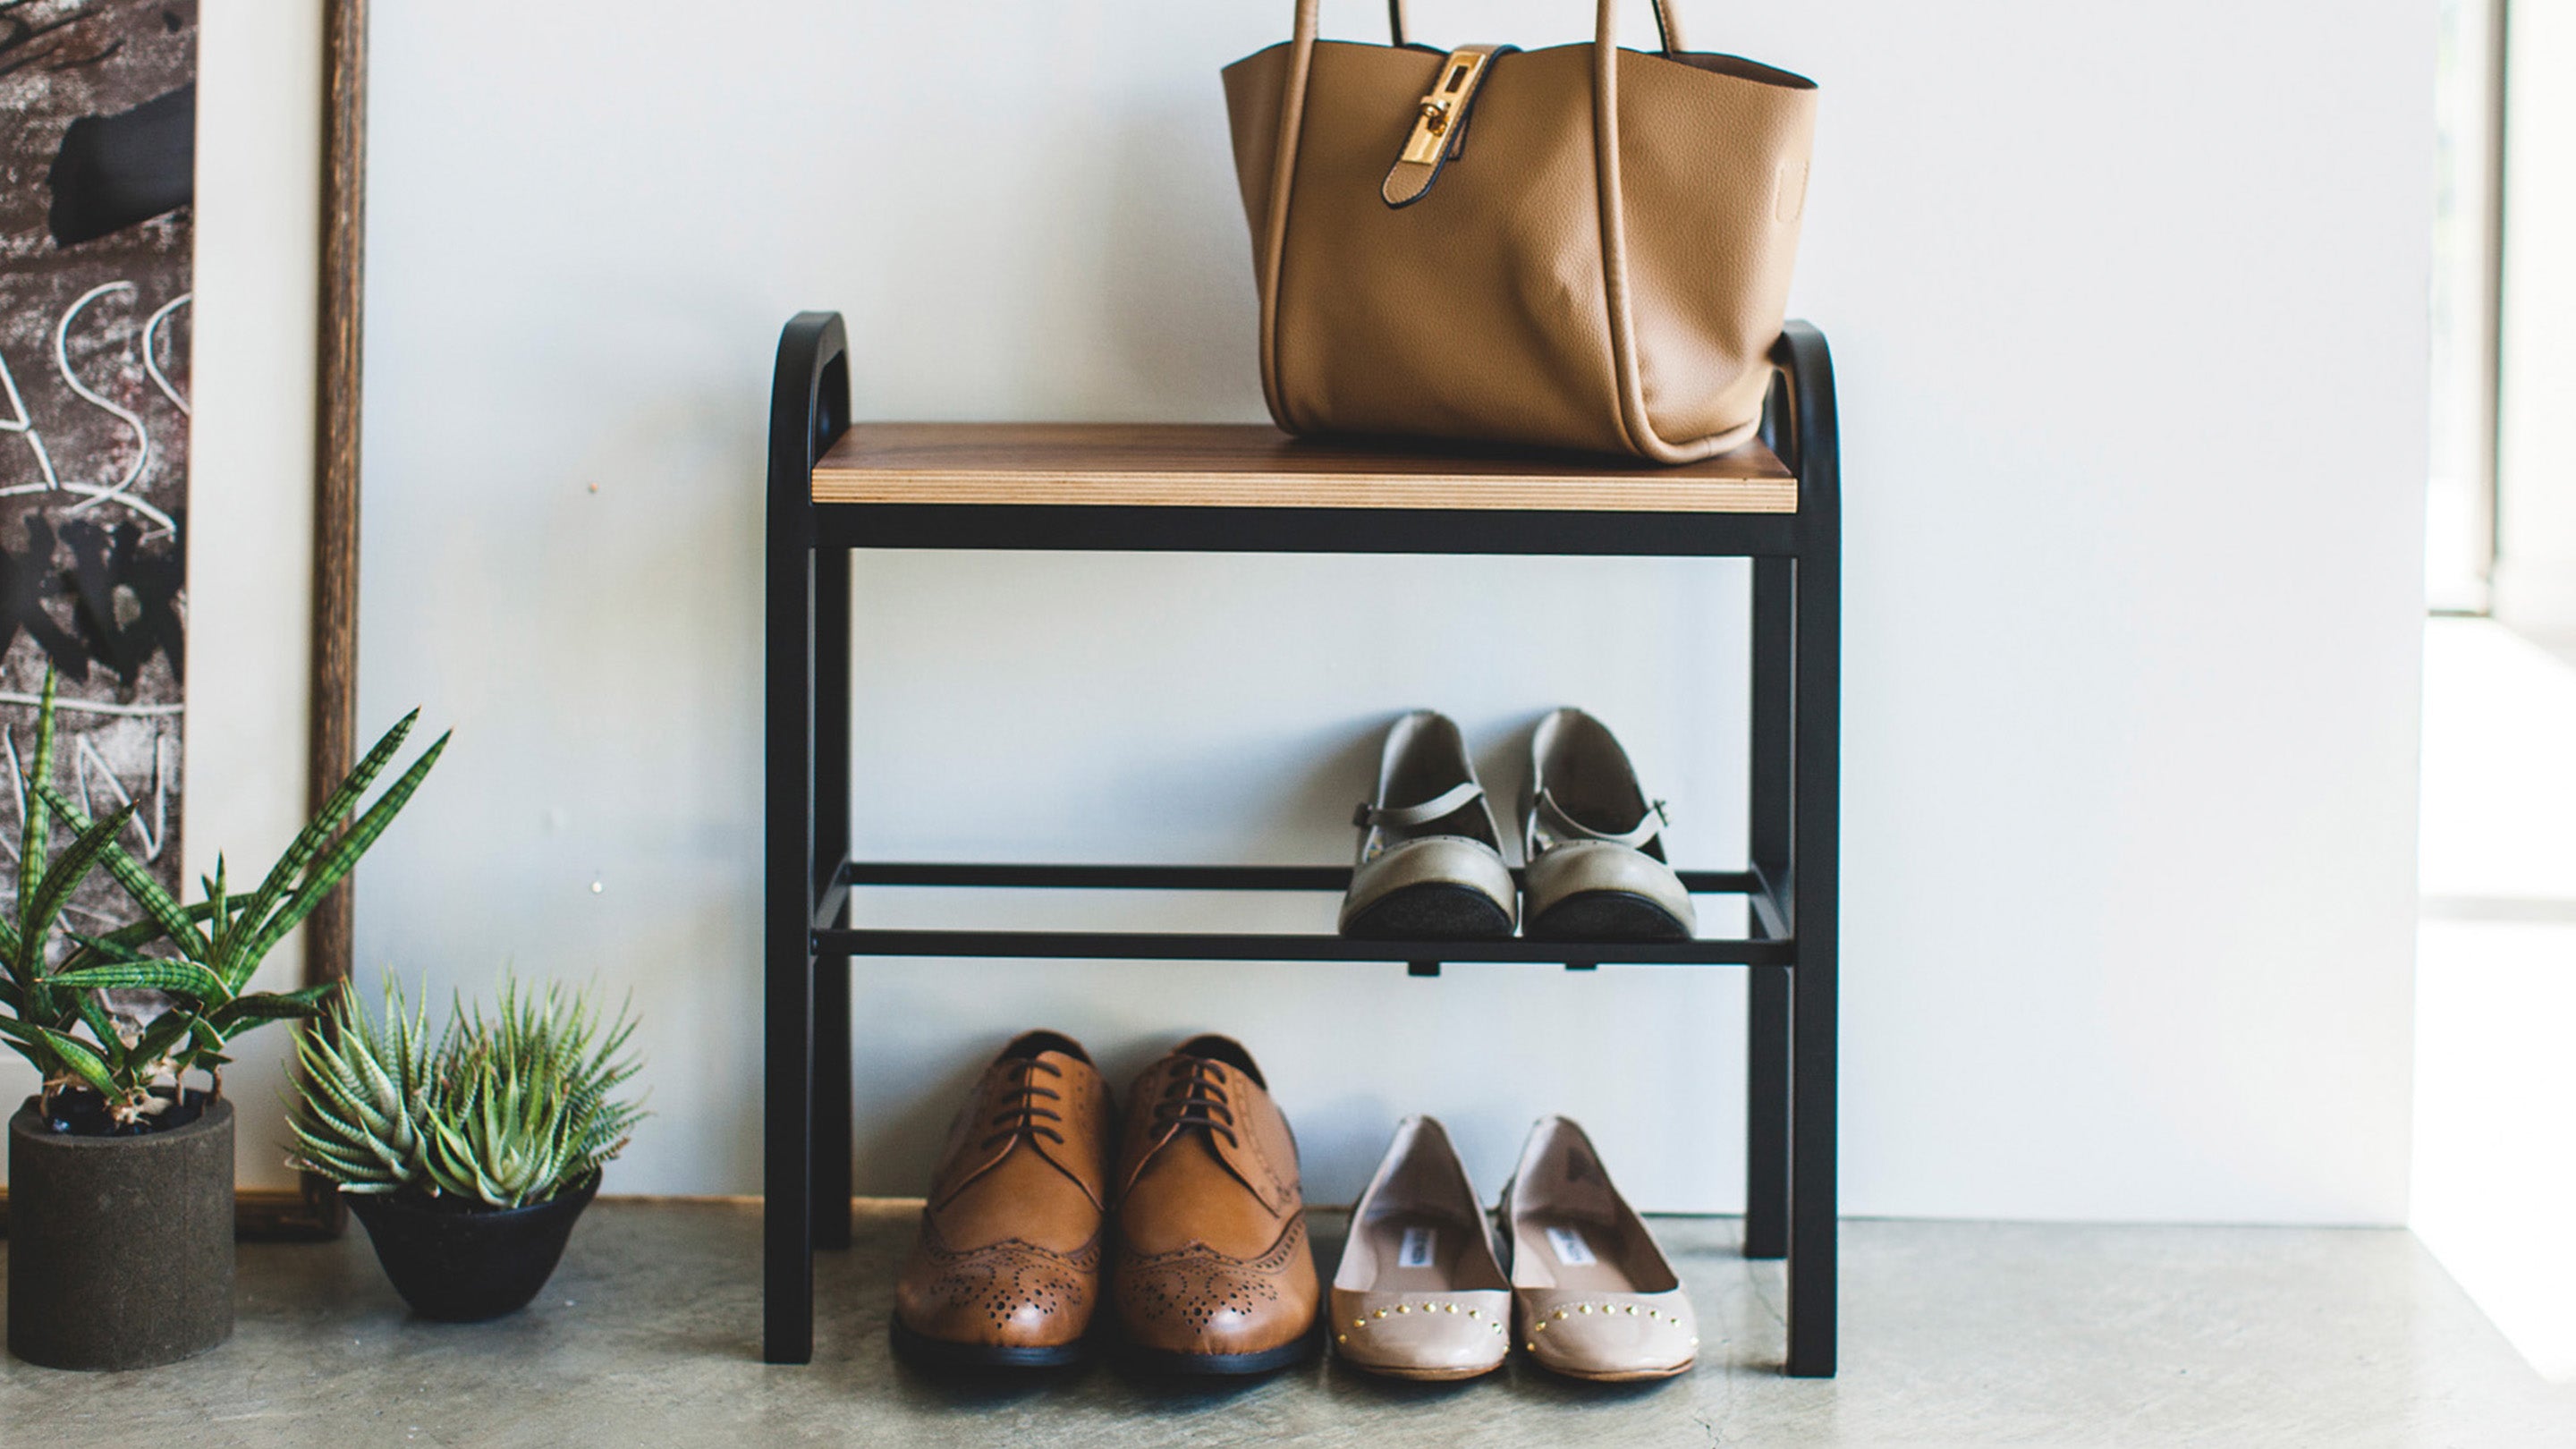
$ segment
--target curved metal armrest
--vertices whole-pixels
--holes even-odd
[[[769,437],[769,492],[772,515],[784,516],[790,508],[810,508],[812,469],[849,425],[851,414],[846,332],[837,312],[809,311],[798,314],[783,329],[776,354]]]
[[[1799,479],[1799,510],[1802,517],[1833,519],[1839,510],[1839,460],[1838,427],[1832,360],[1823,333],[1809,322],[1788,321],[1770,353],[1775,373],[1762,428],[1763,439]]]

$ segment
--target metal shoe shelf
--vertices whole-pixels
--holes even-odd
[[[786,326],[778,352],[771,413],[767,555],[765,1359],[798,1364],[812,1358],[812,1251],[850,1242],[853,1144],[851,959],[858,956],[1380,962],[1435,976],[1444,961],[1748,967],[1747,1257],[1788,1259],[1787,1373],[1829,1377],[1836,1363],[1836,1119],[1839,512],[1835,407],[1828,348],[1815,328],[1792,322],[1772,354],[1776,370],[1760,443],[1710,462],[1666,470],[1502,452],[1416,451],[1288,440],[1267,427],[851,424],[846,332],[837,313],[804,312]],[[1745,870],[1683,873],[1692,891],[1747,897],[1745,936],[1658,943],[1529,941],[1366,942],[1333,935],[870,929],[849,925],[853,893],[899,886],[1340,892],[1347,867],[933,864],[850,860],[851,560],[856,550],[897,548],[1749,557],[1752,567],[1750,859]]]

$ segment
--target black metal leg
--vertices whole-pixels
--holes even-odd
[[[1759,888],[1786,888],[1791,830],[1793,583],[1791,560],[1775,557],[1753,559],[1750,759],[1748,853]],[[1783,967],[1751,967],[1747,973],[1747,1159],[1744,1254],[1751,1259],[1779,1259],[1788,1251],[1788,1209],[1790,981]],[[1767,935],[1759,899],[1751,906],[1748,935]]]
[[[764,1359],[776,1363],[805,1363],[812,1358],[812,1083],[815,961],[812,952],[812,725],[811,550],[794,541],[783,553],[774,537],[770,562],[768,636],[767,818],[764,943],[767,1010],[764,1203]]]
[[[1794,769],[1790,924],[1797,948],[1791,974],[1792,1006],[1789,1279],[1787,1372],[1796,1377],[1826,1377],[1836,1372],[1838,1265],[1837,1128],[1839,723],[1839,482],[1831,369],[1821,336],[1794,324],[1782,345],[1789,356],[1799,435],[1800,543],[1794,582]]]
[[[1747,1169],[1743,1253],[1749,1259],[1777,1260],[1788,1253],[1791,971],[1780,967],[1752,967],[1747,969],[1748,1061]]]
[[[854,1090],[852,1076],[852,999],[851,958],[845,955],[817,956],[815,969],[813,1050],[814,1054],[813,1129],[815,1146],[811,1182],[814,1246],[820,1249],[846,1249],[851,1245],[853,1220]]]
[[[817,551],[814,562],[814,678],[813,785],[815,891],[819,897],[830,888],[849,852],[851,793],[851,712],[850,553],[835,546]],[[850,957],[843,953],[817,956],[815,967],[812,1098],[814,1151],[811,1187],[815,1246],[830,1249],[848,1248],[851,1238],[854,1134]]]
[[[767,506],[765,812],[762,953],[766,1005],[763,1272],[763,1358],[775,1364],[812,1360],[815,1163],[816,967],[813,918],[824,882],[817,858],[818,828],[835,828],[846,846],[847,556],[820,571],[841,581],[838,613],[816,613],[817,566],[811,480],[813,462],[847,425],[849,413],[845,332],[837,315],[809,311],[783,329],[773,379]],[[826,719],[844,738],[835,767],[841,813],[817,816],[817,788],[816,627],[836,620],[838,666],[825,666],[840,711]],[[841,1234],[846,1238],[849,1121],[847,972],[837,970],[837,1035],[826,1034],[842,1065],[837,1152],[825,1156],[840,1163]]]

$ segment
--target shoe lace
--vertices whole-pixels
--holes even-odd
[[[993,1129],[980,1144],[979,1150],[992,1148],[1018,1136],[1044,1136],[1061,1145],[1066,1140],[1060,1131],[1043,1123],[1063,1121],[1060,1112],[1038,1104],[1042,1099],[1061,1102],[1062,1094],[1055,1089],[1037,1085],[1036,1078],[1040,1071],[1060,1079],[1062,1070],[1053,1063],[1032,1059],[1019,1062],[1020,1074],[987,1126]]]
[[[1229,1143],[1239,1145],[1229,1093],[1216,1062],[1191,1058],[1166,1086],[1155,1106],[1155,1121],[1159,1136],[1160,1129],[1197,1126],[1224,1137]]]

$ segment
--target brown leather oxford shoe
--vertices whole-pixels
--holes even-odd
[[[1207,1035],[1190,1040],[1141,1074],[1132,1090],[1119,1162],[1112,1298],[1130,1353],[1145,1367],[1195,1374],[1265,1373],[1311,1356],[1320,1290],[1306,1231],[1295,1140],[1248,1051],[1227,1037]]]
[[[911,1358],[940,1366],[1043,1367],[1080,1360],[1098,1294],[1112,1113],[1107,1086],[1079,1043],[1057,1033],[1035,1030],[1015,1038],[983,1073],[954,1124],[933,1179],[915,1246],[897,1284],[893,1343]]]

